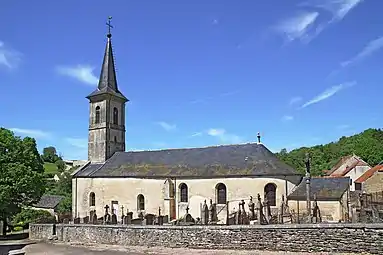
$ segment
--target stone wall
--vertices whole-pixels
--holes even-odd
[[[353,252],[357,253],[366,252],[378,254],[383,254],[383,224],[303,224],[299,225],[265,225],[219,226],[131,226],[125,227],[121,226],[81,225],[56,225],[57,239],[64,242],[96,243],[132,246],[155,246],[218,249],[237,249],[260,250],[295,251],[307,252],[314,251],[337,252]],[[49,239],[52,232],[48,230],[49,225],[30,225],[30,239]]]
[[[54,224],[30,224],[29,229],[29,236],[31,240],[46,240],[51,239],[54,234]]]

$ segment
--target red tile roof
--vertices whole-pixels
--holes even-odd
[[[383,165],[376,165],[375,167],[371,168],[368,170],[356,180],[355,179],[355,183],[362,183],[369,179],[375,172],[383,172]]]

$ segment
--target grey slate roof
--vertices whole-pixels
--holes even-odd
[[[54,209],[64,198],[63,196],[51,195],[43,195],[38,203],[33,206],[37,208]]]
[[[346,192],[350,185],[350,177],[324,178],[316,177],[312,178],[311,177],[310,194],[311,200],[315,199],[313,198],[315,193],[318,201],[322,200],[323,201],[339,201],[345,192]],[[288,197],[289,201],[290,200],[306,201],[306,182],[304,178],[301,183],[297,187]]]
[[[103,164],[89,164],[74,174],[74,177],[149,177],[187,177],[191,178],[195,177],[208,178],[214,177],[272,176],[280,177],[289,176],[288,180],[298,184],[301,177],[294,169],[278,159],[272,152],[267,149],[264,145],[255,143],[247,143],[249,144],[227,145],[200,148],[180,149],[170,149],[154,151],[117,152]]]
[[[125,101],[129,101],[118,89],[116,76],[114,60],[112,47],[111,36],[112,35],[108,34],[108,38],[105,50],[99,81],[97,89],[87,96],[88,99],[97,95],[106,94],[111,94],[120,98]]]

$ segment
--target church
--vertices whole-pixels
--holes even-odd
[[[200,217],[201,206],[211,201],[216,205],[218,223],[224,224],[228,211],[238,208],[238,203],[242,200],[248,202],[251,195],[254,199],[259,194],[263,201],[266,197],[272,209],[277,209],[281,202],[283,196],[287,197],[302,180],[302,176],[294,169],[278,159],[266,146],[261,143],[261,138],[258,133],[257,142],[252,143],[212,146],[199,148],[169,149],[146,151],[125,151],[125,107],[129,100],[118,88],[112,46],[112,36],[110,31],[107,36],[107,41],[97,89],[86,97],[89,101],[89,108],[88,161],[73,174],[72,184],[73,200],[73,218],[86,217],[95,212],[100,218],[105,212],[105,207],[110,208],[109,212],[113,212],[119,218],[128,211],[133,213],[133,217],[137,218],[139,214],[160,214],[168,217],[169,221],[180,218],[188,211],[193,218]]]

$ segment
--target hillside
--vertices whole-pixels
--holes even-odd
[[[323,175],[323,171],[331,168],[342,156],[346,156],[354,153],[355,154],[360,157],[368,163],[373,166],[383,161],[383,129],[368,129],[363,132],[349,137],[342,137],[336,142],[332,142],[325,145],[319,145],[311,147],[303,147],[287,152],[286,149],[282,149],[280,153],[276,153],[277,156],[286,163],[295,168],[301,173],[305,173],[305,167],[304,163],[305,157],[305,153],[309,152],[312,158],[312,173],[314,176]]]

